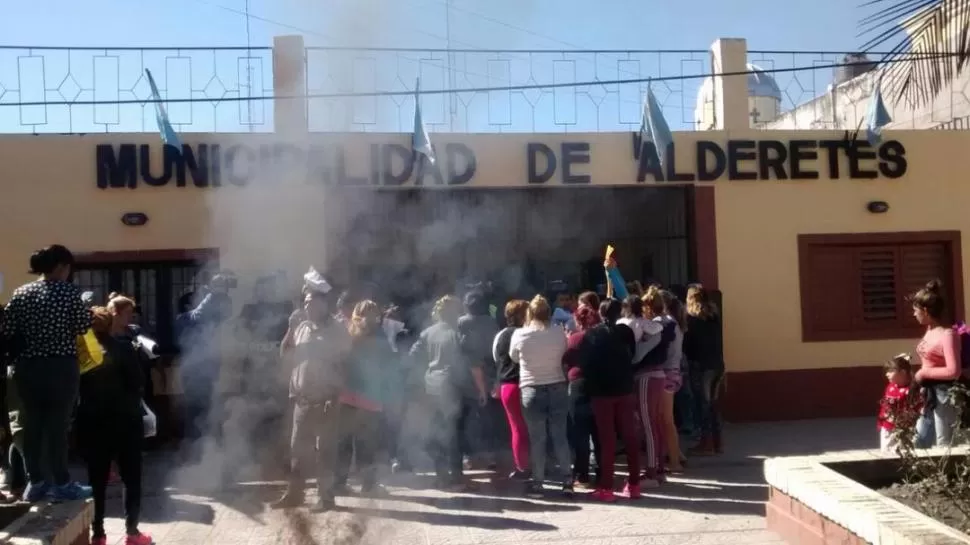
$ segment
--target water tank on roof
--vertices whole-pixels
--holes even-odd
[[[840,66],[835,67],[834,72],[834,85],[837,86],[868,72],[876,68],[877,63],[870,61],[865,53],[851,53],[844,56],[840,62]]]

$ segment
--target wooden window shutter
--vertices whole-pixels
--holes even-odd
[[[858,266],[859,291],[855,298],[861,297],[861,301],[858,327],[877,328],[891,327],[900,320],[898,265],[900,260],[898,248],[889,246],[856,247],[856,254]]]
[[[948,300],[952,282],[946,245],[942,243],[903,244],[900,248],[900,288],[906,315],[910,315],[907,298],[923,287],[931,280],[938,279],[943,283],[943,295]],[[952,318],[952,308],[948,308],[949,317]]]
[[[858,299],[858,292],[854,282],[832,281],[836,279],[853,279],[856,275],[856,265],[852,248],[843,246],[812,246],[808,255],[807,276],[810,306],[804,314],[809,329],[816,332],[842,332],[853,328],[856,303]]]
[[[803,340],[807,342],[847,341],[881,339],[905,339],[918,338],[922,330],[913,317],[910,297],[932,280],[940,279],[948,306],[946,319],[964,318],[960,232],[954,231],[908,233],[869,233],[798,235]]]

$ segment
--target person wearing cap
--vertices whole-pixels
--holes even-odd
[[[351,341],[347,329],[332,318],[332,288],[317,273],[309,283],[304,300],[305,320],[298,325],[293,335],[292,359],[295,364],[290,378],[289,391],[293,412],[290,445],[290,469],[286,491],[280,499],[272,504],[272,508],[289,508],[301,506],[304,500],[305,475],[312,466],[318,490],[318,498],[314,511],[327,511],[335,507],[333,492],[334,470],[339,434],[339,408],[338,397],[343,388],[345,371],[351,347]]]

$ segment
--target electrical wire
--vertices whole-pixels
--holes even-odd
[[[524,91],[526,90],[634,84],[667,81],[678,81],[718,77],[746,76],[751,74],[768,73],[785,73],[833,69],[841,67],[862,66],[872,66],[872,61],[780,68],[682,75],[579,82],[513,85],[498,87],[477,87],[471,88],[419,90],[418,95],[439,95],[457,93],[478,93]],[[265,100],[292,100],[411,96],[415,94],[414,90],[399,91],[347,92],[316,94],[286,95],[275,95],[251,97],[193,98],[140,99],[96,101],[45,101],[11,102],[0,103],[0,107],[7,106],[56,106],[150,104],[158,103],[233,102]],[[941,58],[953,56],[948,54],[939,55],[929,54],[917,56],[921,58]],[[900,62],[909,62],[911,58],[886,60],[883,64],[890,64]]]

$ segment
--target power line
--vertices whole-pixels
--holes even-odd
[[[457,93],[476,93],[503,92],[576,87],[587,87],[601,85],[621,85],[668,81],[677,81],[718,77],[744,76],[762,73],[784,73],[833,69],[841,67],[864,66],[873,66],[871,61],[780,68],[683,75],[580,82],[513,85],[501,87],[487,87],[429,90],[423,89],[417,92],[421,95],[437,95]],[[40,101],[0,103],[0,106],[51,106],[114,105],[135,104],[144,105],[157,103],[236,102],[251,100],[291,100],[408,96],[416,94],[414,90],[399,91],[345,92],[318,94],[288,95],[276,95],[252,97],[190,98],[155,100],[150,98],[143,100],[136,99],[126,100],[92,101]],[[908,62],[912,59],[889,59],[882,64]],[[919,58],[940,58],[953,56],[945,55],[924,54]]]
[[[504,78],[455,68],[454,54],[466,52],[489,52],[484,48],[464,49],[454,49],[450,46],[455,43],[474,47],[474,44],[453,38],[450,29],[450,11],[454,9],[472,16],[522,32],[577,48],[577,52],[563,52],[567,53],[607,53],[595,51],[586,51],[574,44],[551,38],[488,16],[455,6],[448,0],[434,0],[445,7],[446,23],[446,32],[445,36],[417,28],[409,29],[414,32],[445,41],[448,47],[443,50],[426,49],[418,50],[407,48],[349,48],[345,47],[307,48],[311,50],[345,50],[409,52],[434,52],[445,53],[447,57],[447,66],[436,64],[429,59],[416,59],[405,56],[403,58],[419,65],[423,64],[448,71],[448,86],[455,87],[454,79],[455,73],[482,77],[489,81],[509,81]],[[247,26],[249,20],[253,19],[273,25],[330,40],[334,38],[326,33],[311,30],[277,20],[251,14],[248,9],[242,11],[207,0],[189,0],[221,9],[247,18]],[[518,59],[529,61],[528,57],[522,57],[535,52],[525,50],[511,51],[504,52]],[[601,65],[596,58],[592,60],[581,57],[577,61],[591,63],[595,74]],[[450,100],[450,123],[454,123],[456,101]],[[632,76],[639,76],[639,74],[617,67],[617,72]],[[636,103],[631,101],[623,101],[629,103]],[[407,2],[415,5],[411,0]],[[697,53],[706,53],[701,50]]]
[[[327,33],[309,29],[266,17],[249,13],[248,4],[245,12],[240,10],[207,0],[187,0],[197,3],[210,6],[245,17],[247,22],[247,33],[250,20],[255,20],[308,35],[330,40],[335,38]],[[443,70],[447,70],[450,75],[456,72],[481,77],[487,80],[507,81],[502,78],[480,73],[463,70],[457,70],[452,66],[446,66],[432,62],[435,59],[422,59],[399,55],[403,59],[416,63],[419,67],[419,72],[422,64]],[[399,54],[403,52],[435,52],[436,50],[385,48],[377,48],[329,47],[319,48],[311,47],[307,50],[359,51],[378,50],[392,51]],[[415,32],[429,36],[433,38],[444,40],[450,45],[452,39],[419,29],[411,29]],[[453,40],[457,43],[468,45],[473,45],[459,40]],[[358,23],[354,27],[361,27]],[[451,50],[445,48],[446,52]]]

